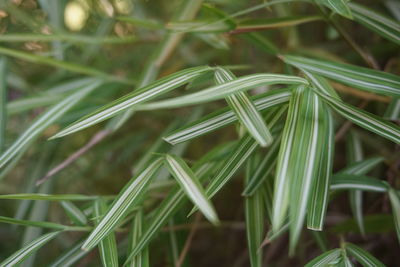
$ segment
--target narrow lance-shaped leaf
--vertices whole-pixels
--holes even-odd
[[[41,221],[25,220],[12,218],[10,217],[0,216],[0,223],[5,223],[17,225],[29,226],[41,228],[45,228],[57,230],[79,231],[87,231],[91,229],[91,227],[71,226],[64,225],[56,223],[51,222]]]
[[[14,194],[0,195],[0,199],[4,199],[25,200],[25,199],[32,200],[38,200],[59,201],[84,201],[93,200],[99,197],[97,196],[93,196],[74,194],[44,194],[36,193],[38,194],[32,193],[22,193],[20,194]]]
[[[400,76],[380,71],[370,69],[353,65],[318,59],[313,59],[289,55],[285,55],[281,57],[286,63],[294,66],[302,70],[308,71],[334,80],[338,82],[366,91],[389,96],[400,97]]]
[[[165,77],[147,85],[108,104],[72,124],[55,135],[53,138],[61,137],[73,133],[91,126],[114,116],[121,112],[129,109],[136,105],[144,102],[166,93],[185,84],[208,71],[213,69],[207,66],[203,66],[201,67],[197,67],[186,69]]]
[[[84,241],[80,241],[75,244],[75,245],[71,246],[71,248],[67,248],[63,254],[62,254],[51,263],[47,266],[50,267],[65,267],[74,266],[75,263],[87,254],[90,252],[86,251],[85,251],[81,249],[83,242]]]
[[[400,120],[400,98],[393,98],[390,103],[384,115],[384,118],[388,120],[395,121],[396,121]]]
[[[311,186],[317,177],[321,159],[326,152],[323,148],[323,144],[327,141],[325,132],[321,122],[321,101],[317,95],[313,92],[311,88],[307,87],[296,91],[300,98],[299,109],[295,111],[299,114],[294,135],[293,146],[293,150],[289,160],[289,189],[290,195],[289,199],[290,239],[290,252],[293,253],[301,232],[311,193]],[[286,142],[283,138],[281,142]]]
[[[348,1],[346,0],[314,0],[318,3],[322,4],[326,6],[336,13],[340,14],[341,15],[350,19],[352,19],[352,13],[348,5]]]
[[[83,226],[87,224],[87,219],[84,213],[70,201],[62,201],[61,204],[64,209],[69,217],[74,223],[74,224]]]
[[[231,180],[235,173],[236,173],[258,146],[254,139],[249,136],[250,135],[245,135],[240,141],[234,149],[231,155],[225,161],[222,168],[218,171],[217,175],[213,178],[209,184],[206,189],[206,194],[210,199],[217,193]],[[280,107],[276,112],[272,112],[267,115],[266,120],[269,127],[272,128],[285,110],[286,110],[286,107]],[[189,215],[193,214],[196,209],[195,207],[189,214]]]
[[[186,164],[182,159],[174,155],[165,154],[165,159],[167,166],[171,173],[176,179],[191,200],[200,210],[208,220],[214,224],[219,224],[219,221],[217,215],[213,206],[203,190],[202,186],[195,176],[193,172]]]
[[[393,216],[394,220],[395,227],[397,235],[398,240],[400,243],[400,197],[398,192],[396,192],[396,190],[392,188],[390,188],[388,192],[389,194],[389,198],[391,203]]]
[[[385,265],[373,256],[370,253],[355,245],[350,243],[345,243],[345,248],[348,254],[354,256],[358,262],[359,262],[365,267],[384,267]]]
[[[7,112],[7,84],[6,80],[7,76],[7,61],[5,57],[0,57],[0,153],[1,151],[2,153],[5,142],[5,132],[6,128]]]
[[[53,232],[46,234],[34,240],[16,252],[6,259],[1,263],[0,262],[0,267],[9,267],[16,266],[20,263],[24,261],[26,259],[34,252],[53,239],[61,232]]]
[[[365,235],[365,231],[363,215],[363,200],[362,191],[358,190],[351,190],[349,195],[352,212],[357,222],[359,228],[362,235]],[[359,137],[356,132],[350,130],[350,134],[348,136],[346,146],[347,144],[347,157],[348,157],[347,161],[350,163],[358,162],[363,160],[363,153],[361,141]]]
[[[179,143],[184,142],[216,130],[237,121],[237,117],[233,111],[227,107],[214,112],[187,125],[174,131],[164,138],[164,140],[174,145]],[[284,103],[288,102],[291,93],[289,89],[279,89],[277,90],[272,90],[263,94],[261,94],[251,98],[254,103],[256,107],[259,111],[265,110]]]
[[[342,190],[340,189],[349,190],[354,190],[354,189],[358,190],[376,192],[387,192],[388,188],[386,184],[382,181],[378,179],[366,176],[360,175],[340,173],[333,176],[333,179],[331,185],[331,190]]]
[[[318,231],[322,231],[329,199],[330,181],[331,181],[334,151],[334,126],[331,111],[324,103],[320,103],[320,114],[322,115],[321,122],[321,135],[325,137],[321,148],[322,154],[318,168],[318,172],[313,181],[312,184],[311,194],[307,210],[308,210],[307,217],[307,228]]]
[[[375,10],[371,10],[361,5],[354,3],[348,3],[351,9],[355,20],[376,33],[389,40],[399,45],[400,45],[400,23],[388,17],[381,14]]]
[[[272,228],[273,232],[277,232],[281,227],[285,218],[289,203],[289,176],[291,175],[289,165],[289,160],[294,148],[293,146],[296,126],[298,122],[299,118],[298,112],[300,103],[300,92],[304,91],[304,86],[299,86],[295,90],[290,99],[289,106],[284,129],[282,134],[281,143],[279,151],[275,177],[274,192],[272,215]]]
[[[98,246],[99,248],[100,256],[103,266],[108,267],[108,266],[113,267],[118,267],[118,259],[117,246],[114,232],[110,232],[105,238],[100,241]],[[94,212],[96,224],[97,223],[101,222],[102,217],[105,213],[107,211],[107,207],[105,202],[103,199],[99,199],[94,202]]]
[[[364,128],[381,136],[398,144],[400,144],[400,127],[379,117],[375,115],[360,109],[328,96],[323,94],[318,93],[323,99],[326,102],[338,113],[359,126]]]
[[[134,218],[131,231],[130,234],[130,240],[128,252],[130,253],[135,246],[136,246],[139,239],[143,233],[144,223],[144,219],[143,210],[139,209]],[[146,247],[138,254],[131,260],[130,266],[133,267],[148,267],[149,265],[149,251],[148,247]]]
[[[147,104],[147,109],[175,108],[204,103],[221,99],[229,95],[242,91],[246,91],[259,86],[279,84],[309,84],[306,80],[302,78],[294,76],[279,74],[254,74],[236,78],[238,79],[205,89],[194,93],[182,96]]]
[[[346,167],[335,174],[349,174],[362,175],[366,174],[375,167],[382,162],[383,162],[384,158],[382,157],[372,157],[361,161],[355,162]]]
[[[60,118],[75,105],[100,85],[103,82],[96,80],[92,80],[91,83],[71,94],[71,95],[52,107],[48,110],[42,114],[25,130],[23,134],[19,136],[17,140],[0,156],[0,168],[2,167],[18,154],[24,152],[30,143],[37,139],[44,130]]]
[[[113,231],[118,224],[126,215],[127,211],[141,200],[153,176],[162,164],[163,160],[159,158],[154,161],[144,170],[139,174],[131,179],[129,183],[120,192],[109,209],[100,222],[91,233],[83,245],[81,249],[89,250],[96,246],[100,241]]]
[[[234,94],[233,94],[226,97],[226,100],[231,108],[235,113],[241,123],[253,137],[261,146],[267,146],[271,143],[273,139],[271,134],[262,117],[246,92],[239,92]],[[234,80],[235,76],[229,71],[221,68],[218,68],[215,73],[215,78],[218,84],[222,84],[226,82]]]
[[[336,249],[330,250],[326,252],[315,258],[305,265],[305,267],[321,267],[333,265],[339,262],[341,254],[341,250],[337,248]]]
[[[258,189],[253,195],[245,198],[245,207],[246,229],[247,239],[249,254],[250,262],[252,267],[262,267],[262,251],[260,248],[262,241],[264,229],[264,208],[262,194],[261,189]],[[249,163],[248,164],[246,172],[246,180],[248,181],[253,171]]]

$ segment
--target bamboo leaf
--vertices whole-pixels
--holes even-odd
[[[186,164],[182,159],[174,155],[169,155],[165,155],[165,159],[167,166],[171,173],[176,179],[182,188],[191,200],[200,210],[209,221],[218,226],[219,222],[216,212],[214,208],[206,194],[200,183],[195,176],[193,172]]]
[[[110,232],[105,238],[100,241],[98,245],[101,259],[103,266],[108,267],[108,266],[113,267],[118,267],[118,259],[117,246],[114,232]],[[103,215],[107,212],[107,207],[105,202],[103,199],[99,199],[94,202],[94,214],[96,217],[96,224],[100,223]]]
[[[346,167],[335,174],[347,174],[362,175],[366,174],[374,168],[384,160],[384,158],[382,157],[373,157],[360,161],[355,162]]]
[[[389,96],[400,97],[400,76],[380,71],[370,69],[353,65],[318,59],[313,59],[289,55],[285,55],[281,57],[286,63],[294,66],[300,69],[326,77],[347,85],[366,91]]]
[[[255,87],[278,84],[309,84],[306,80],[302,78],[294,76],[279,74],[254,74],[236,78],[238,79],[205,89],[194,93],[182,96],[147,104],[145,109],[175,108],[204,103],[221,99],[229,95],[242,91],[246,91]]]
[[[128,250],[129,252],[136,246],[139,239],[143,233],[144,223],[144,218],[142,209],[141,209],[136,213],[130,235],[130,247]],[[148,267],[149,265],[149,251],[148,247],[146,247],[137,255],[131,260],[131,262],[130,266],[133,267]]]
[[[249,254],[250,262],[252,267],[262,267],[262,252],[260,248],[262,241],[264,229],[264,208],[262,194],[261,190],[259,189],[251,196],[245,198],[245,207],[246,229],[247,239]],[[249,163],[248,164],[246,174],[246,180],[248,181],[252,174],[253,173]]]
[[[72,266],[79,260],[87,254],[88,254],[88,251],[81,250],[81,247],[83,243],[83,241],[81,241],[69,248],[59,257],[50,264],[49,263],[49,267],[67,267]]]
[[[341,250],[337,248],[336,249],[330,250],[322,254],[311,261],[304,266],[306,267],[320,267],[333,265],[339,262],[341,254]]]
[[[4,57],[0,57],[0,152],[3,152],[3,148],[5,144],[5,133],[6,129],[7,113],[7,80],[6,82],[7,74],[7,59]]]
[[[273,140],[272,136],[261,115],[253,103],[249,98],[249,95],[245,92],[240,92],[233,94],[226,97],[226,100],[231,108],[235,113],[241,123],[253,137],[261,146],[267,146],[271,144]],[[215,73],[215,78],[218,84],[222,84],[233,80],[236,78],[230,71],[220,68],[218,68]]]
[[[400,23],[388,17],[381,14],[375,10],[372,10],[360,5],[353,2],[349,4],[355,20],[364,26],[368,28],[386,39],[391,41],[399,45],[400,43]]]
[[[357,246],[353,244],[347,243],[345,243],[345,248],[348,254],[354,256],[357,260],[359,262],[365,267],[383,267],[386,266],[368,252]]]
[[[0,199],[7,199],[22,200],[26,199],[31,200],[39,200],[58,201],[83,201],[94,200],[98,198],[98,196],[91,196],[75,194],[50,194],[30,193],[23,193],[19,194],[14,194],[0,195]]]
[[[87,219],[86,217],[81,210],[72,203],[69,201],[62,201],[61,204],[69,218],[74,222],[74,224],[83,226],[87,224]]]
[[[296,128],[294,133],[293,148],[289,161],[289,170],[288,172],[290,185],[288,190],[290,195],[289,199],[290,203],[289,208],[290,230],[290,249],[292,254],[296,245],[300,235],[311,193],[311,186],[317,177],[321,159],[326,151],[323,150],[323,144],[328,140],[324,139],[327,135],[321,122],[322,110],[321,103],[317,95],[309,88],[300,87],[296,91],[299,103],[298,109],[295,110],[297,118]],[[323,216],[320,215],[322,221]],[[284,138],[282,142],[286,141]]]
[[[166,93],[185,84],[208,71],[210,71],[212,68],[205,66],[201,67],[198,67],[186,69],[165,77],[154,82],[120,98],[86,116],[62,130],[51,138],[57,138],[82,130],[114,116],[139,104]]]
[[[352,13],[349,7],[348,0],[316,0],[316,2],[322,4],[326,6],[336,13],[337,13],[341,15],[350,19],[354,18],[353,17]]]
[[[26,259],[34,252],[53,239],[61,232],[53,232],[46,234],[34,240],[10,256],[1,263],[0,262],[0,267],[8,267],[15,266],[22,262]]]
[[[321,134],[325,136],[323,142],[321,150],[324,151],[321,158],[318,169],[318,173],[314,178],[311,188],[311,194],[308,207],[307,220],[307,228],[318,231],[322,231],[329,198],[329,190],[332,173],[333,160],[334,154],[334,128],[332,115],[330,110],[327,106],[320,102],[321,106],[320,114],[322,115],[321,122],[322,125]]]
[[[331,186],[331,190],[339,190],[346,189],[344,190],[352,189],[356,189],[364,191],[379,192],[387,192],[388,190],[387,185],[382,181],[378,179],[366,176],[361,175],[349,174],[342,173],[340,174],[335,174],[332,181]]]
[[[82,246],[82,249],[89,250],[93,248],[102,240],[111,233],[122,219],[127,215],[127,211],[141,200],[153,176],[162,164],[162,159],[159,158],[154,161],[142,172],[138,175],[132,178],[128,184],[122,189],[107,212],[91,233]]]
[[[381,136],[398,144],[400,144],[400,127],[379,117],[375,115],[355,107],[333,98],[323,94],[318,95],[333,108],[338,113],[354,123],[364,128]]]
[[[392,210],[394,221],[396,231],[398,240],[400,243],[400,197],[398,193],[395,189],[391,188],[388,191],[389,195],[390,203],[391,201]]]
[[[0,156],[0,168],[2,167],[18,154],[23,152],[28,148],[29,144],[36,140],[44,130],[59,119],[75,105],[91,92],[102,84],[102,82],[97,80],[92,80],[91,83],[82,88],[79,89],[63,100],[50,108],[42,114],[25,130],[23,134],[19,136],[17,140]]]
[[[174,131],[164,138],[164,140],[174,145],[179,143],[184,142],[216,130],[220,128],[230,124],[234,122],[238,119],[233,111],[227,107],[214,112],[193,122]],[[265,110],[287,102],[290,96],[290,91],[287,89],[279,90],[272,90],[263,94],[261,94],[251,98],[254,103],[256,107],[259,111]]]

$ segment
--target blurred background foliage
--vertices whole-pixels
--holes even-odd
[[[185,1],[131,0],[1,0],[0,5],[0,55],[7,58],[7,123],[3,148],[7,148],[46,109],[64,98],[75,88],[73,82],[83,81],[88,77],[101,77],[107,81],[43,132],[25,151],[0,170],[0,194],[29,193],[107,195],[116,195],[131,177],[141,156],[145,154],[172,122],[176,125],[192,120],[202,112],[206,114],[226,105],[222,100],[205,105],[199,110],[188,107],[163,111],[139,111],[129,118],[118,130],[100,137],[99,142],[39,187],[34,184],[50,170],[92,141],[93,136],[104,130],[105,122],[61,139],[46,140],[62,128],[99,107],[129,92],[143,82],[143,71],[153,68],[146,75],[161,77],[187,67],[202,65],[226,65],[239,75],[262,72],[295,74],[296,70],[286,65],[273,54],[274,46],[284,53],[290,52],[375,68],[400,75],[400,51],[398,45],[388,41],[356,22],[337,16],[329,15],[354,44],[348,42],[333,24],[318,18],[312,18],[306,23],[293,23],[295,16],[321,16],[321,11],[315,5],[300,3],[281,4],[258,9],[233,18],[237,20],[287,17],[293,20],[268,27],[258,32],[265,39],[261,44],[248,41],[248,36],[237,30],[214,32],[188,32],[168,49],[160,45],[175,27],[189,27],[175,22],[180,20],[179,12],[185,5]],[[213,200],[223,225],[215,229],[202,218],[185,261],[185,266],[248,266],[248,261],[242,192],[242,179],[235,179]],[[326,222],[328,243],[332,248],[340,246],[340,238],[359,244],[389,266],[398,266],[399,245],[395,237],[388,198],[379,194],[367,194],[364,200],[365,236],[360,234],[351,213],[346,194],[337,194],[329,208]],[[171,237],[176,239],[177,251],[181,251],[195,218],[186,219],[186,212],[179,212],[171,222],[150,246],[152,266],[172,265],[175,251],[170,242]],[[70,220],[59,202],[0,200],[0,215],[36,221],[48,221],[69,224]],[[399,182],[399,147],[354,126],[353,131],[362,140],[365,157],[380,155],[385,157],[385,162],[373,170],[373,176],[389,180],[395,187]],[[287,235],[266,246],[264,261],[272,266],[300,266],[322,252],[311,233],[303,235],[296,257],[287,258]],[[217,145],[237,138],[236,126],[230,126],[222,130],[199,138],[193,142],[175,147],[189,163],[196,160]],[[44,229],[10,225],[1,223],[0,228],[0,258],[6,258],[23,244],[41,235]],[[45,266],[85,236],[79,232],[69,232],[63,234],[23,264],[27,266]],[[193,15],[200,20],[215,20],[219,16],[215,9],[232,14],[257,6],[264,1],[208,0],[200,4]],[[359,105],[376,114],[384,114],[391,99],[355,90],[349,87],[333,83],[346,102]],[[359,0],[358,2],[395,19],[400,20],[400,4],[396,1]],[[343,136],[336,141],[335,171],[346,166],[346,140]],[[78,261],[75,266],[99,266],[98,251],[93,251]],[[152,191],[149,206],[159,202],[166,194],[163,189]],[[354,48],[355,43],[365,53],[366,61]],[[117,233],[117,240],[126,240],[126,232]],[[200,81],[189,86],[195,88],[208,83]],[[78,205],[83,211],[89,207],[85,204]],[[173,147],[165,143],[165,151]],[[180,95],[177,91],[169,95]],[[339,118],[339,125],[345,122]]]

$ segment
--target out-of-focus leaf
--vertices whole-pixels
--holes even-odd
[[[345,248],[348,253],[356,258],[358,262],[359,262],[365,267],[383,267],[386,266],[368,252],[357,246],[353,244],[349,243],[345,243]]]
[[[331,186],[331,190],[341,190],[356,189],[364,191],[379,192],[387,192],[388,188],[386,184],[382,181],[378,179],[366,176],[360,175],[340,173],[341,174],[335,174],[332,181]]]
[[[0,57],[0,153],[1,151],[2,153],[5,142],[5,135],[7,116],[7,80],[6,82],[7,74],[7,61],[5,57]]]
[[[83,212],[71,202],[69,201],[62,201],[61,204],[67,214],[70,218],[76,225],[80,225],[83,226],[87,224],[87,219]]]
[[[388,192],[389,194],[389,198],[391,203],[393,216],[394,220],[395,227],[397,235],[398,240],[400,243],[400,197],[398,191],[397,193],[395,189],[390,188]]]
[[[348,0],[315,0],[317,3],[322,4],[329,8],[336,13],[348,18],[351,19],[353,18],[352,13],[349,7]]]
[[[305,265],[305,267],[321,267],[334,265],[339,262],[341,254],[341,253],[340,249],[336,248],[337,249],[330,250],[326,252],[315,258]]]

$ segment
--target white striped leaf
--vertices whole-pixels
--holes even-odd
[[[72,203],[69,201],[63,201],[62,200],[61,205],[64,209],[66,213],[73,223],[77,225],[83,226],[87,224],[87,219],[84,213],[77,207]]]
[[[264,230],[264,208],[261,187],[251,196],[245,197],[245,211],[246,227],[247,241],[249,253],[250,262],[252,267],[261,267],[263,258],[262,251],[260,248],[262,242]],[[246,178],[246,184],[254,172],[249,160],[247,163]]]
[[[94,200],[98,198],[98,196],[91,196],[75,194],[55,194],[27,193],[23,193],[19,194],[14,194],[0,195],[0,199],[5,199],[24,200],[24,199],[31,200],[38,200],[57,201],[81,201]]]
[[[384,118],[388,120],[395,121],[396,121],[400,120],[400,98],[393,98],[390,103],[384,115]]]
[[[337,248],[336,249],[330,250],[326,252],[315,258],[305,265],[305,267],[321,267],[330,266],[338,263],[340,259],[341,255],[341,250]]]
[[[355,189],[364,191],[379,192],[387,192],[388,188],[386,184],[382,181],[378,179],[362,175],[350,174],[340,173],[342,174],[337,174],[333,176],[332,182],[330,188],[332,190],[344,190]]]
[[[379,94],[397,97],[400,97],[400,76],[380,71],[370,69],[353,65],[318,59],[311,59],[298,56],[286,55],[281,57],[286,63],[294,66],[300,69],[311,72],[350,86],[366,91]]]
[[[222,167],[208,185],[206,189],[206,194],[210,199],[217,193],[233,178],[235,173],[236,173],[258,146],[256,141],[251,137],[249,135],[245,135],[240,141],[234,149],[231,155],[228,156]],[[268,113],[266,120],[269,127],[272,128],[285,110],[286,110],[286,107],[282,107],[275,112],[277,113]],[[193,214],[196,209],[195,207],[189,214],[189,215]]]
[[[60,232],[52,232],[44,235],[36,239],[29,243],[0,263],[0,267],[9,267],[16,266],[20,263],[27,259],[30,255],[40,248],[48,242],[55,238]]]
[[[144,219],[143,210],[139,209],[135,215],[130,234],[130,239],[128,251],[128,255],[136,245],[143,233],[144,223]],[[146,247],[138,254],[131,260],[130,265],[132,267],[148,267],[149,265],[149,249],[150,248]]]
[[[262,146],[266,146],[270,145],[273,139],[271,134],[262,117],[246,92],[239,92],[234,94],[226,96],[226,100],[231,108],[235,113],[238,118],[239,122],[245,127],[250,135]],[[218,84],[222,84],[233,80],[236,78],[230,71],[222,68],[217,68],[215,74],[215,78]]]
[[[213,224],[218,225],[219,221],[217,215],[213,206],[205,192],[202,186],[193,172],[182,159],[174,155],[165,154],[165,159],[167,166],[171,173],[175,178],[187,195],[191,200],[199,209],[208,220]]]
[[[340,14],[341,15],[350,19],[352,19],[352,13],[348,5],[348,0],[316,0],[317,3],[322,4],[326,6],[336,13]]]
[[[210,114],[174,131],[164,138],[164,140],[174,145],[179,143],[184,142],[216,130],[237,121],[237,117],[236,117],[234,112],[227,107],[219,110]],[[278,89],[269,91],[251,98],[254,102],[256,108],[260,111],[288,102],[291,93],[289,89]]]
[[[69,248],[60,256],[47,266],[50,267],[65,267],[74,266],[75,263],[87,254],[90,252],[82,250],[81,251],[81,247],[83,243],[83,241],[81,241]]]
[[[89,250],[93,248],[102,240],[112,232],[118,224],[127,214],[130,208],[138,203],[142,199],[151,179],[162,164],[162,158],[158,158],[151,163],[148,167],[136,176],[131,179],[118,195],[100,222],[89,235],[82,247],[85,250]]]
[[[318,231],[322,231],[329,198],[329,188],[332,174],[332,170],[334,153],[334,126],[331,111],[324,103],[320,103],[321,110],[320,113],[322,115],[321,122],[321,133],[324,137],[322,150],[323,152],[318,169],[318,173],[314,178],[312,185],[311,194],[308,207],[307,220],[307,228]]]
[[[356,258],[356,260],[360,263],[365,267],[382,267],[386,266],[368,252],[357,246],[353,244],[347,243],[345,243],[345,248],[348,254],[351,255]]]
[[[311,186],[319,174],[318,170],[320,165],[320,161],[326,151],[323,146],[327,140],[325,139],[327,135],[322,124],[321,100],[319,98],[310,87],[300,88],[296,92],[299,102],[298,110],[295,110],[297,118],[296,128],[294,130],[294,136],[292,152],[289,159],[289,198],[290,242],[290,253],[293,253],[301,232],[311,194]],[[282,143],[287,140],[282,139]]]
[[[44,130],[54,123],[59,119],[75,105],[100,85],[102,82],[98,80],[91,80],[91,82],[84,87],[80,88],[69,96],[60,102],[56,104],[48,110],[39,116],[17,139],[0,157],[0,168],[2,167],[12,159],[20,153],[23,153],[31,143],[37,139]]]
[[[346,167],[335,174],[349,174],[362,175],[366,174],[374,168],[384,160],[384,158],[382,157],[372,157],[361,161],[355,162]]]
[[[388,192],[389,194],[389,198],[391,203],[393,216],[394,220],[395,227],[397,235],[398,240],[400,243],[400,197],[398,192],[396,192],[396,190],[392,188],[390,188]]]
[[[104,267],[118,267],[118,259],[117,246],[114,232],[110,232],[105,238],[100,241],[98,246],[100,254],[101,261]],[[100,223],[103,216],[107,210],[107,206],[104,200],[100,198],[94,202],[94,213],[96,224]]]
[[[375,115],[350,105],[346,103],[323,94],[319,94],[334,110],[347,119],[360,126],[398,144],[400,144],[400,127],[379,117]]]
[[[145,109],[175,108],[204,103],[221,99],[229,95],[242,91],[246,91],[256,87],[268,85],[281,84],[309,84],[306,80],[302,78],[294,76],[279,74],[254,74],[236,78],[238,79],[219,85],[214,86],[194,93],[182,96],[147,104]]]
[[[160,79],[154,82],[120,98],[104,106],[70,125],[51,138],[61,137],[84,129],[114,116],[133,107],[134,106],[149,100],[166,93],[185,84],[208,71],[213,69],[207,66],[201,66],[203,67],[198,67],[186,69]]]
[[[355,21],[359,22],[359,23],[385,38],[399,45],[400,45],[400,23],[388,17],[381,14],[375,10],[372,10],[360,5],[353,2],[349,4],[350,7],[354,16]]]

